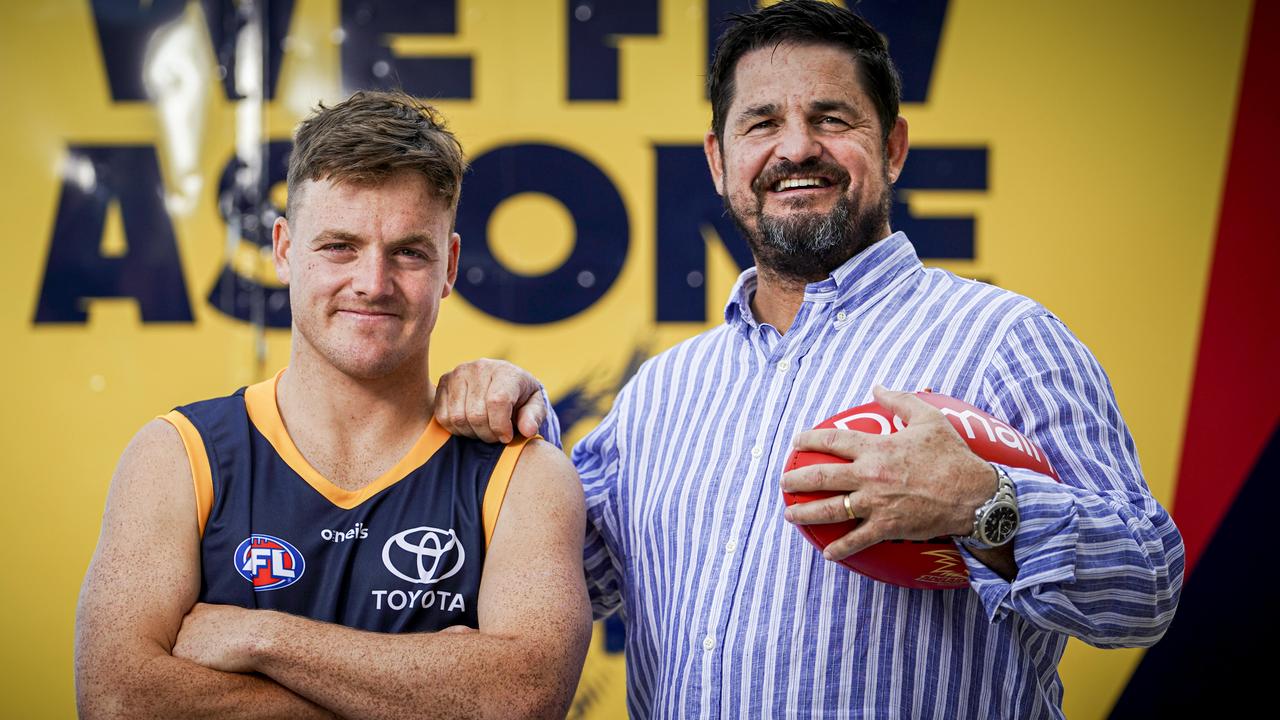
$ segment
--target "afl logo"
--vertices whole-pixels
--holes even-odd
[[[255,534],[244,540],[235,550],[235,562],[237,570],[243,577],[251,582],[256,592],[278,589],[296,583],[302,576],[305,569],[305,562],[301,553],[288,542],[270,535]]]
[[[457,574],[463,566],[465,559],[465,549],[452,529],[446,530],[423,526],[403,531],[393,536],[385,543],[382,554],[385,566],[394,575],[409,582],[429,585]]]

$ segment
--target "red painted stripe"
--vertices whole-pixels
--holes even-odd
[[[1189,575],[1280,419],[1280,274],[1280,199],[1275,196],[1280,163],[1280,93],[1268,85],[1280,78],[1280,2],[1264,0],[1255,3],[1209,285],[1173,513],[1185,540]],[[1193,97],[1196,89],[1189,85],[1186,91]]]

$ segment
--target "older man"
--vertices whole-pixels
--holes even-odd
[[[796,0],[734,18],[718,45],[708,82],[714,120],[704,145],[714,184],[751,248],[757,265],[741,275],[726,305],[724,324],[652,358],[626,386],[603,421],[575,448],[572,456],[586,486],[589,522],[587,564],[596,612],[625,613],[629,708],[638,717],[1060,717],[1063,691],[1057,668],[1069,635],[1101,647],[1149,645],[1159,639],[1174,614],[1182,579],[1182,539],[1167,513],[1151,496],[1107,379],[1087,349],[1046,308],[1013,293],[922,266],[907,236],[889,230],[890,191],[908,156],[908,127],[898,114],[899,81],[880,34],[850,11],[809,0]],[[910,590],[869,580],[833,562],[875,542],[953,536],[968,568],[970,586],[962,590]],[[992,466],[973,454],[939,413],[913,395],[879,387],[931,389],[982,407],[1022,430],[1045,450],[1063,482],[1025,470]],[[474,365],[455,374],[439,413],[482,426],[480,401],[465,397],[464,385],[513,392],[534,384],[512,370]],[[820,420],[873,398],[908,421],[907,429],[884,438],[843,431],[805,432]],[[855,515],[862,523],[820,555],[789,524],[830,523]],[[792,446],[842,455],[853,462],[782,473]],[[786,490],[838,490],[834,498],[784,510],[778,480]],[[1001,532],[982,532],[982,519],[1013,503],[1022,519]]]
[[[86,717],[404,717],[437,716],[546,717],[564,714],[572,697],[591,629],[580,556],[584,520],[581,487],[565,457],[545,442],[519,440],[505,446],[452,437],[431,419],[436,394],[428,370],[428,347],[442,299],[450,294],[456,275],[460,237],[452,231],[463,169],[462,151],[433,110],[402,94],[360,93],[302,123],[290,158],[288,212],[274,226],[273,247],[277,275],[289,286],[293,325],[290,365],[273,378],[223,398],[186,405],[145,426],[126,450],[111,486],[100,542],[85,581],[77,620],[76,669],[79,710]]]

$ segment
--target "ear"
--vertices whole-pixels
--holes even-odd
[[[288,286],[290,279],[289,254],[291,250],[291,234],[287,219],[283,217],[278,217],[273,224],[272,233],[272,255],[277,277],[284,284]]]
[[[896,182],[900,175],[907,157],[909,143],[907,122],[904,117],[898,116],[888,138],[886,163],[891,184]]]
[[[442,298],[450,295],[455,284],[458,270],[458,263],[460,251],[460,235],[454,231],[449,238],[447,251],[448,255],[446,279],[441,296]]]
[[[724,175],[723,158],[719,140],[713,131],[708,131],[704,139],[704,150],[715,188],[718,194],[723,197],[725,195],[724,188]]]

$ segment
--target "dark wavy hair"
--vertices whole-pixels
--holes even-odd
[[[788,0],[753,13],[728,15],[724,20],[729,26],[718,41],[707,82],[707,91],[712,107],[712,129],[722,145],[727,113],[735,94],[734,75],[737,63],[742,56],[752,51],[785,43],[807,43],[832,45],[849,49],[861,76],[861,83],[876,108],[885,143],[897,120],[901,93],[900,76],[889,55],[885,39],[864,19],[849,10],[816,0]]]

